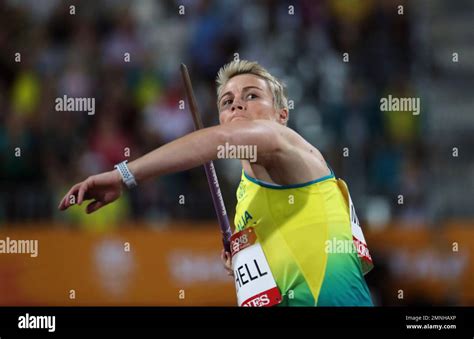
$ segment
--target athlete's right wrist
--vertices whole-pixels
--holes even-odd
[[[136,187],[137,183],[135,178],[131,171],[129,169],[127,165],[127,160],[124,161],[120,163],[119,163],[114,166],[116,170],[116,174],[118,174],[121,181],[126,187],[130,189]]]
[[[125,187],[126,187],[124,183],[123,182],[122,178],[118,169],[115,168],[115,169],[111,171],[112,176],[113,174],[114,180],[115,182],[121,184]]]

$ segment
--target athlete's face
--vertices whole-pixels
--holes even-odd
[[[277,111],[274,106],[272,93],[267,82],[263,79],[252,74],[241,74],[233,77],[226,83],[221,92],[222,93],[218,101],[220,117],[220,123],[223,124],[233,121],[244,120],[255,120],[260,119],[276,121],[285,124],[287,117],[287,109]]]

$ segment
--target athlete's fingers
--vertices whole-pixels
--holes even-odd
[[[229,252],[225,252],[225,251],[223,248],[221,251],[221,260],[223,261],[225,270],[226,270],[228,275],[231,276],[233,276],[233,271],[231,265],[231,261]]]
[[[227,255],[228,252],[225,252],[224,248],[223,250],[222,248],[221,255],[221,260],[222,260],[225,267],[227,270],[229,267],[229,259]]]
[[[223,250],[222,248],[221,253],[221,259],[223,262],[225,267],[227,268],[229,261],[229,259],[227,255],[228,251],[227,253],[224,248]]]
[[[231,260],[231,256],[229,252],[225,252],[225,260],[226,258],[225,266],[228,271],[228,274],[231,276],[233,276],[234,272],[233,272]]]
[[[67,209],[70,205],[70,197],[75,195],[75,191],[80,187],[81,183],[77,183],[79,184],[75,184],[65,195],[58,206],[60,210],[62,210]]]
[[[60,202],[58,206],[59,211],[60,210],[64,210],[66,208],[65,203],[66,197],[67,195],[63,197]]]
[[[107,204],[103,202],[95,200],[95,201],[92,202],[88,204],[88,205],[86,208],[86,213],[88,213],[89,214],[94,212],[105,205]]]
[[[78,192],[78,197],[77,204],[80,205],[81,205],[84,199],[84,196],[86,192],[88,189],[89,183],[89,179],[86,179],[81,185]]]
[[[230,267],[231,263],[231,256],[229,252],[225,252],[226,265],[227,263]]]
[[[69,207],[70,197],[78,186],[78,184],[76,184],[66,193],[61,202],[60,208],[65,209]]]

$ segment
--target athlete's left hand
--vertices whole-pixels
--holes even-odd
[[[223,249],[221,252],[221,258],[223,262],[228,275],[230,276],[234,276],[234,273],[232,267],[231,260],[231,256],[229,252],[227,252]]]

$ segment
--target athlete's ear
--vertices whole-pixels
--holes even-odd
[[[286,126],[289,118],[289,112],[288,108],[284,108],[277,111],[278,115],[278,122]]]

